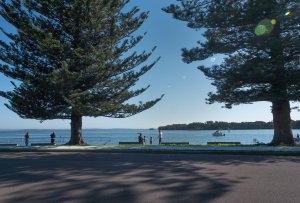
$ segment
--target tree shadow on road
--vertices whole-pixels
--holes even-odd
[[[11,203],[16,202],[99,202],[103,203],[124,202],[136,203],[151,202],[183,202],[187,203],[192,202],[209,202],[221,197],[247,178],[229,175],[226,171],[218,169],[221,167],[225,167],[229,165],[257,164],[274,163],[286,160],[279,158],[260,156],[199,155],[159,154],[123,154],[74,152],[57,153],[53,152],[41,153],[4,153],[0,154],[0,195],[3,202]],[[296,157],[295,160],[299,161]]]

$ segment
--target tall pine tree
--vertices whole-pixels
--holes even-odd
[[[224,62],[220,65],[215,65],[211,67],[198,67],[209,79],[213,80],[212,85],[216,86],[216,92],[210,92],[208,96],[208,103],[212,103],[216,102],[225,103],[225,107],[230,108],[234,105],[263,101],[268,101],[272,103],[272,110],[274,126],[274,135],[271,145],[277,145],[281,143],[292,145],[294,142],[291,128],[290,105],[290,101],[300,101],[300,5],[298,0],[245,0],[241,1],[231,0],[177,0],[181,3],[171,5],[163,10],[167,12],[173,14],[173,18],[188,22],[187,26],[193,29],[203,29],[206,41],[199,42],[197,47],[190,49],[183,49],[182,55],[184,62],[189,63],[196,61],[207,59],[215,54],[222,54],[226,55]]]
[[[151,69],[156,63],[158,59],[147,65],[143,65],[154,51],[138,53],[131,51],[142,39],[144,35],[135,35],[134,32],[141,26],[148,16],[148,13],[142,12],[136,7],[126,12],[124,8],[130,0],[50,0],[46,1],[40,0],[0,0],[0,15],[8,22],[16,28],[17,34],[10,33],[1,27],[1,31],[8,37],[8,41],[0,40],[0,58],[2,62],[0,66],[0,72],[16,81],[13,91],[1,91],[0,95],[10,101],[6,106],[21,117],[41,120],[56,119],[71,119],[71,137],[68,144],[83,144],[82,127],[82,116],[96,117],[101,116],[119,118],[128,117],[143,111],[155,105],[161,98],[138,104],[128,104],[128,100],[143,93],[148,87],[135,90],[131,90],[141,76]]]

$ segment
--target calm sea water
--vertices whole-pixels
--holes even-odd
[[[220,137],[211,136],[214,130],[207,130],[189,131],[185,130],[167,131],[167,130],[163,132],[163,141],[168,142],[190,142],[190,144],[205,144],[208,142],[221,141],[233,141],[240,142],[243,144],[254,144],[253,139],[256,139],[260,142],[268,143],[272,140],[273,134],[273,130],[238,130],[222,131],[227,135]],[[84,129],[83,131],[84,141],[90,144],[117,144],[121,141],[138,141],[138,133],[141,133],[146,136],[146,143],[149,144],[149,139],[151,135],[153,139],[153,144],[158,144],[158,130],[120,129]],[[24,145],[24,134],[28,131],[30,136],[29,143],[50,143],[50,134],[54,131],[56,135],[56,140],[54,141],[58,144],[64,144],[70,139],[70,130],[64,130],[58,129],[60,130],[0,130],[0,143],[13,143],[21,145]],[[294,137],[298,134],[300,134],[300,130],[293,130]]]

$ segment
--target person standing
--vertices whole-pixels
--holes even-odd
[[[152,145],[152,136],[150,136],[150,145]]]
[[[56,136],[54,132],[53,131],[50,135],[51,144],[54,145],[55,141],[55,138]]]
[[[25,135],[24,134],[25,146],[28,146],[29,140],[29,133],[27,131]]]
[[[139,144],[143,144],[143,140],[142,133],[137,133],[139,134],[138,139]]]
[[[161,130],[159,130],[159,144],[163,143],[162,142],[162,140],[163,134]]]

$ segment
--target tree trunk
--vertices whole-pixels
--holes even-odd
[[[80,145],[85,144],[82,137],[82,117],[83,116],[72,113],[71,118],[71,136],[70,141],[66,144],[69,145]]]
[[[291,126],[290,108],[290,104],[288,100],[278,100],[272,102],[272,109],[274,128],[274,134],[272,142],[269,144],[274,145],[281,145],[279,144],[294,145],[295,143],[293,136]]]

